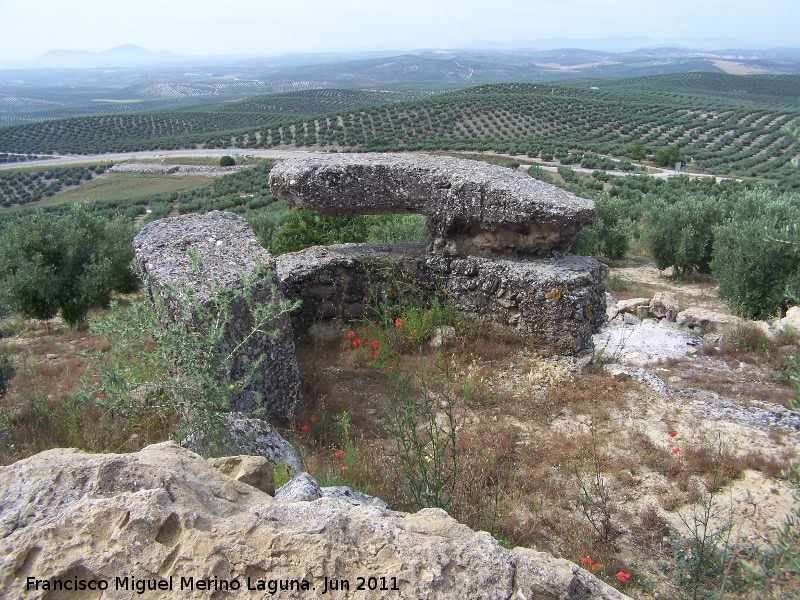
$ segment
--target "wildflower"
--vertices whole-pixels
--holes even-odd
[[[679,448],[677,447],[673,447],[671,452],[673,453],[671,454],[678,454],[679,452]]]
[[[350,331],[347,336],[349,339],[353,339],[355,337],[355,333],[352,331]]]
[[[395,325],[396,327],[400,327],[402,325],[403,319],[399,317],[395,319]]]
[[[429,463],[433,461],[433,457],[430,455],[425,455],[424,460]]]
[[[415,335],[416,334],[416,330],[414,329],[411,330],[412,335]]]
[[[305,431],[304,432],[309,430],[309,426],[308,424],[304,424],[301,428],[301,431]]]
[[[97,394],[96,398],[98,399],[102,399],[104,398],[104,394],[100,393],[101,394]]]
[[[762,334],[761,330],[755,330],[755,335],[760,335],[758,336],[762,335]]]
[[[377,341],[373,341],[371,345],[372,345],[373,348],[377,348],[379,346],[379,342]]]
[[[580,562],[581,565],[591,565],[594,561],[588,556],[581,559]]]
[[[314,416],[313,415],[310,419],[311,422],[316,422],[317,420],[318,419]]]
[[[355,339],[352,344],[354,348],[355,346],[356,348],[361,345],[361,340],[359,339]]]
[[[591,571],[595,571],[603,566],[602,565],[601,563],[596,563],[591,566]]]
[[[616,578],[622,583],[626,583],[631,576],[631,575],[632,574],[621,571],[616,574]]]
[[[373,358],[378,356],[379,352],[377,350],[373,350],[372,352],[371,350],[371,355]]]
[[[349,468],[345,465],[344,464],[341,468],[342,473],[343,472],[346,472],[348,469]]]
[[[489,324],[489,323],[488,319],[487,321],[484,321],[483,324],[485,326]]]
[[[344,451],[343,450],[339,450],[334,453],[336,458],[340,458],[343,457],[344,453]]]
[[[669,434],[669,436],[674,438],[675,437],[677,436],[677,432],[675,431],[671,431]]]
[[[746,339],[749,340],[751,339],[751,336],[750,335],[746,335]]]

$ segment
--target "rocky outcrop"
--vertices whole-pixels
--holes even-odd
[[[591,348],[591,335],[605,322],[605,297],[602,282],[608,271],[606,266],[591,258],[570,256],[522,259],[518,258],[492,259],[481,257],[448,257],[428,254],[423,244],[404,243],[387,245],[351,244],[311,248],[277,257],[276,267],[282,292],[289,299],[302,299],[302,304],[292,316],[296,325],[302,329],[321,319],[363,317],[369,310],[372,301],[404,297],[421,301],[440,295],[452,301],[459,311],[473,314],[481,321],[492,321],[513,327],[520,333],[531,337],[533,344],[550,347],[564,353],[576,353]]]
[[[595,220],[595,210],[593,202],[519,172],[482,162],[448,157],[408,154],[367,153],[317,155],[286,160],[271,170],[270,185],[274,195],[291,201],[293,205],[327,216],[414,213],[427,215],[434,251],[451,255],[538,254],[564,247],[581,228]]]
[[[262,598],[269,594],[308,598],[374,597],[428,599],[622,599],[627,598],[571,562],[527,549],[504,550],[487,532],[474,532],[435,508],[407,514],[325,498],[312,502],[283,503],[248,485],[223,476],[200,457],[172,443],[162,443],[128,455],[88,455],[75,450],[51,450],[0,469],[0,596],[7,598],[175,598],[198,599],[237,597]],[[57,586],[59,581],[106,588],[66,594],[43,590]]]
[[[295,357],[292,330],[287,315],[281,313],[254,334],[253,306],[279,305],[284,298],[276,286],[274,258],[260,246],[245,219],[231,213],[215,211],[202,215],[173,217],[153,222],[142,228],[133,241],[138,266],[147,279],[151,298],[163,325],[179,324],[189,329],[205,328],[209,325],[197,315],[200,311],[217,314],[216,300],[221,293],[233,297],[219,349],[222,356],[235,355],[230,375],[233,381],[242,381],[249,371],[247,363],[264,358],[257,373],[249,382],[244,393],[235,398],[230,409],[248,412],[261,407],[271,416],[285,418],[299,405],[299,374]],[[281,334],[275,340],[269,333],[274,329]]]

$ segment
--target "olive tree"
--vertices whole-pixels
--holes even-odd
[[[28,318],[49,319],[59,314],[71,327],[83,322],[89,309],[107,305],[112,291],[129,292],[135,289],[137,281],[129,267],[133,258],[132,240],[133,230],[129,225],[119,221],[113,222],[90,214],[81,204],[73,206],[64,216],[38,212],[8,224],[0,234],[0,298],[6,307]]]

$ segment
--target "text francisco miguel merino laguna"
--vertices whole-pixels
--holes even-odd
[[[166,578],[138,578],[133,576],[115,577],[113,581],[109,579],[85,579],[81,577],[40,579],[30,576],[26,580],[26,589],[48,591],[118,590],[131,591],[141,594],[151,591],[262,591],[272,594],[284,591],[301,591],[316,590],[316,586],[308,579],[256,579],[248,577],[243,581],[237,578],[232,579],[183,577],[170,576]],[[367,591],[399,591],[397,577],[357,577],[353,589]],[[351,590],[351,581],[343,578],[330,578],[326,576],[323,580],[322,595],[330,591]]]

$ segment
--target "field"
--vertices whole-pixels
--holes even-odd
[[[270,95],[189,110],[59,120],[0,129],[0,153],[80,153],[204,147],[223,148],[315,147],[325,150],[485,150],[559,158],[576,151],[601,155],[626,156],[630,142],[641,141],[650,152],[671,144],[679,147],[689,168],[716,174],[778,179],[798,176],[790,164],[792,143],[781,130],[800,117],[800,75],[761,75],[737,76],[713,73],[683,73],[630,79],[573,81],[561,84],[501,84],[480,86],[413,100],[386,103],[404,97],[400,94],[328,90]]]

